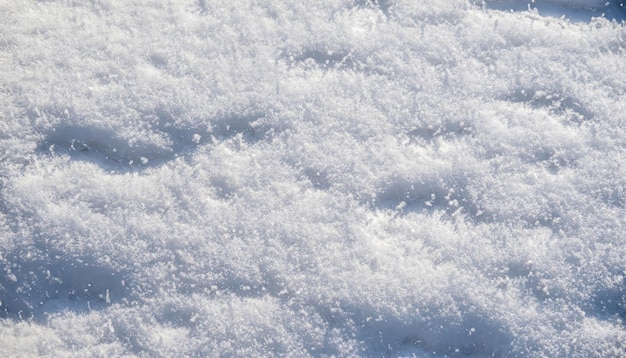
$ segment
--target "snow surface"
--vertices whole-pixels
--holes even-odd
[[[128,0],[19,0],[0,3],[0,356],[108,357],[243,356],[383,356],[626,357],[626,29],[619,16],[619,2],[608,3],[615,15],[601,17],[598,1],[550,1],[555,17],[521,0],[504,10],[502,3],[455,0],[184,1]]]
[[[603,17],[607,19],[613,19],[621,22],[626,19],[626,0],[613,0],[609,1],[605,0],[528,0],[524,1],[514,0],[474,0],[473,3],[492,9],[514,11],[535,11],[544,15],[560,17],[572,21],[588,21],[595,17]]]

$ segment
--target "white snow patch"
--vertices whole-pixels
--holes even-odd
[[[620,2],[574,1],[474,1],[396,0],[179,2],[102,0],[87,2],[57,0],[0,3],[0,209],[0,356],[532,356],[626,356],[626,126],[626,34]]]

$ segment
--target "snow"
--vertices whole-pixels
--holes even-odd
[[[626,356],[626,33],[622,3],[591,1],[472,1],[459,0],[219,1],[21,0],[0,3],[0,351],[0,356],[129,356],[366,356],[419,357]]]
[[[569,21],[588,21],[595,17],[601,17],[620,22],[626,19],[626,1],[622,0],[596,0],[529,0],[525,1],[513,0],[474,0],[474,3],[487,8],[507,11],[535,11],[547,16],[560,17]]]

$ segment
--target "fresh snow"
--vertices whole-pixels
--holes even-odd
[[[588,21],[595,17],[602,17],[607,19],[621,21],[626,19],[626,0],[535,0],[517,1],[519,0],[474,0],[473,3],[481,5],[487,8],[507,11],[535,11],[547,16],[560,17],[569,21]]]
[[[19,0],[0,2],[0,348],[1,357],[155,357],[210,356],[571,357],[626,357],[626,33],[623,2],[582,1],[366,0],[275,1]]]

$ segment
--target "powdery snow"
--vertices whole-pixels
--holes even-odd
[[[473,0],[473,3],[487,8],[508,11],[534,11],[546,16],[560,17],[569,21],[588,21],[595,17],[601,17],[620,22],[626,19],[626,0],[521,0]]]
[[[0,333],[0,356],[139,356],[400,356],[602,357],[626,356],[626,29],[618,15],[600,17],[595,2],[551,2],[565,17],[549,15],[521,0],[507,10],[492,2],[420,0],[222,1],[21,0],[0,2]],[[620,2],[611,2],[613,14],[621,14]]]

